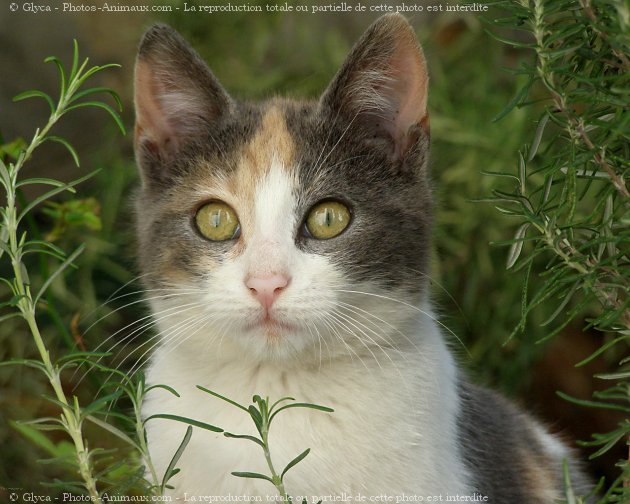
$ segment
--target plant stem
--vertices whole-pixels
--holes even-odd
[[[287,493],[280,477],[275,470],[271,458],[268,441],[269,424],[265,414],[263,418],[261,433],[264,455],[271,473],[273,483],[283,499],[284,502],[288,504],[290,502],[290,498]]]
[[[146,439],[146,433],[145,424],[142,417],[141,410],[141,400],[145,393],[144,386],[144,380],[141,380],[137,390],[137,396],[133,398],[133,402],[136,424],[135,426],[138,442],[142,457],[151,474],[152,491],[156,489],[160,490],[160,482],[157,475],[157,472],[153,464],[150,456]],[[155,495],[161,495],[160,491]]]
[[[19,157],[15,164],[9,164],[9,170],[11,186],[7,192],[7,203],[5,209],[5,224],[8,235],[8,244],[14,276],[14,289],[18,299],[17,306],[22,316],[27,323],[40,356],[47,377],[54,392],[56,399],[63,405],[61,414],[64,427],[74,443],[79,471],[92,502],[102,503],[96,487],[96,481],[92,473],[90,462],[90,455],[82,434],[82,425],[81,412],[75,397],[74,405],[70,405],[62,386],[58,369],[51,361],[49,352],[42,338],[36,319],[36,308],[31,292],[25,268],[22,261],[22,245],[18,238],[18,222],[15,195],[17,191],[17,176],[24,164],[31,156],[34,150],[45,141],[46,135],[63,114],[69,98],[76,90],[76,82],[68,88],[68,92],[63,94],[56,108],[43,129],[38,129],[27,148]]]
[[[13,268],[18,294],[21,298],[18,305],[21,313],[28,325],[41,358],[46,370],[46,374],[58,400],[63,404],[62,415],[68,433],[74,442],[80,474],[90,495],[97,502],[101,502],[91,470],[89,460],[89,453],[83,439],[81,426],[80,411],[77,407],[71,407],[64,393],[60,380],[59,372],[51,362],[49,353],[41,336],[35,317],[35,308],[29,287],[24,282],[22,275],[21,262],[13,260]],[[19,255],[17,248],[16,228],[9,228],[10,240],[10,251]]]

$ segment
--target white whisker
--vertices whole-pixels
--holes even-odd
[[[404,301],[400,300],[384,295],[354,290],[336,289],[337,292],[341,292],[371,296],[378,298],[395,302],[407,307],[418,312],[432,320],[443,328],[454,337],[455,337],[462,347],[472,359],[472,355],[463,342],[453,331],[440,321],[429,313],[423,310],[418,307]]]

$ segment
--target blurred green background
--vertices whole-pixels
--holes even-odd
[[[553,342],[537,344],[546,332],[539,325],[557,305],[543,306],[531,316],[525,333],[508,338],[519,321],[524,274],[505,270],[507,249],[490,243],[512,238],[517,225],[488,204],[473,202],[496,189],[499,180],[481,172],[510,172],[517,161],[517,150],[535,131],[536,109],[515,110],[497,122],[492,122],[518,90],[518,78],[503,68],[516,68],[520,59],[532,56],[506,48],[484,32],[487,27],[477,14],[441,13],[410,16],[425,51],[431,72],[430,105],[433,174],[438,201],[434,242],[433,293],[442,321],[461,339],[468,352],[452,337],[451,346],[475,381],[498,388],[519,401],[572,443],[613,426],[616,418],[567,404],[554,394],[559,389],[577,397],[589,398],[594,386],[591,376],[601,363],[577,371],[573,365],[599,347],[600,337],[572,326]],[[226,88],[237,98],[263,98],[279,94],[313,99],[323,90],[362,31],[377,17],[373,14],[289,14],[255,13],[201,14],[178,12],[161,14],[101,13],[10,13],[0,6],[0,45],[3,65],[0,81],[0,130],[5,142],[20,138],[30,139],[35,128],[46,120],[46,106],[38,102],[11,103],[11,97],[33,87],[55,94],[58,87],[54,68],[41,62],[52,53],[69,62],[73,38],[77,38],[82,52],[96,64],[119,62],[123,67],[101,77],[102,83],[119,91],[125,105],[123,116],[129,132],[133,131],[132,78],[136,45],[145,28],[158,20],[175,26],[205,58]],[[57,130],[75,146],[83,161],[79,172],[61,146],[43,147],[27,167],[28,173],[68,180],[99,167],[102,171],[79,189],[85,213],[97,215],[101,222],[77,219],[60,228],[59,213],[40,211],[29,224],[31,232],[52,238],[67,251],[86,241],[88,247],[78,262],[80,267],[52,285],[41,321],[49,346],[58,357],[73,346],[93,350],[110,335],[148,313],[137,293],[131,199],[137,180],[132,151],[132,134],[121,137],[104,113],[79,111]],[[41,481],[64,476],[61,468],[36,463],[60,448],[56,437],[52,446],[30,442],[10,422],[57,413],[42,397],[48,386],[31,368],[0,369],[0,487],[38,489]],[[35,356],[30,336],[23,323],[16,319],[0,323],[0,359]],[[115,362],[127,370],[145,354],[147,334],[127,346],[123,330],[111,341],[120,341]],[[85,398],[91,398],[98,383],[89,377],[77,386],[80,375],[67,377],[66,387]],[[41,281],[50,265],[43,261],[32,264],[33,283]],[[601,459],[592,464],[592,473],[603,474],[613,466],[612,459]],[[111,444],[96,432],[91,445]],[[536,265],[544,272],[544,261]]]

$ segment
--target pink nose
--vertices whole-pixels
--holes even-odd
[[[269,309],[283,289],[288,285],[290,279],[286,276],[281,274],[273,274],[272,276],[264,278],[250,277],[245,282],[246,285],[256,297],[265,309]]]

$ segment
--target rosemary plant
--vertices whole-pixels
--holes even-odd
[[[62,456],[37,431],[63,431],[71,438],[73,449],[72,464],[82,480],[78,482],[56,482],[65,491],[88,493],[91,502],[101,503],[114,494],[162,495],[169,486],[168,482],[178,471],[176,465],[192,436],[192,425],[222,433],[229,437],[250,440],[261,447],[271,475],[235,471],[234,476],[265,479],[273,484],[285,501],[291,500],[284,487],[284,477],[288,471],[307,456],[310,450],[304,450],[278,474],[272,462],[268,436],[272,420],[283,410],[299,407],[331,412],[330,408],[304,403],[296,403],[292,398],[286,397],[270,405],[269,400],[254,395],[254,404],[248,408],[202,387],[200,389],[246,411],[254,422],[261,437],[233,434],[202,422],[166,414],[143,419],[141,413],[142,399],[151,388],[161,388],[178,396],[176,391],[164,384],[146,388],[143,376],[133,377],[102,362],[111,354],[86,351],[73,351],[55,360],[45,342],[38,324],[39,309],[46,306],[48,288],[75,260],[84,249],[82,245],[69,255],[52,243],[53,239],[64,232],[68,215],[98,229],[100,222],[91,210],[97,203],[91,200],[75,200],[60,204],[49,201],[55,196],[65,192],[75,193],[74,187],[94,174],[66,183],[50,178],[21,178],[22,170],[37,148],[47,141],[57,142],[66,148],[78,167],[79,157],[72,145],[64,138],[51,134],[52,129],[63,116],[75,109],[93,107],[105,110],[113,119],[124,135],[125,129],[117,111],[105,102],[85,100],[90,96],[101,92],[110,95],[121,110],[121,101],[112,89],[100,87],[84,88],[86,81],[99,72],[119,65],[88,66],[88,58],[80,64],[78,46],[75,40],[71,70],[68,74],[57,57],[49,57],[44,61],[56,64],[60,78],[60,94],[57,101],[42,91],[32,89],[17,96],[14,101],[40,97],[50,106],[50,116],[44,127],[37,129],[30,143],[17,142],[2,146],[0,161],[0,183],[6,192],[6,205],[0,209],[0,259],[9,261],[12,278],[0,278],[10,291],[10,299],[0,304],[0,308],[9,312],[0,315],[0,322],[19,316],[27,323],[40,359],[16,359],[0,362],[0,366],[22,365],[37,369],[46,376],[54,395],[48,399],[61,409],[61,416],[40,418],[13,424],[18,430],[58,458]],[[189,423],[189,428],[164,475],[158,475],[149,456],[145,426],[148,421],[155,417],[168,418]],[[62,372],[79,366],[86,366],[88,371],[106,372],[107,378],[99,387],[103,395],[82,406],[77,397],[68,395],[62,385]],[[100,468],[95,462],[98,457],[111,455],[111,450],[89,447],[84,430],[87,421],[120,439],[131,451],[132,464],[127,464],[123,456],[105,458]],[[25,257],[31,254],[51,257],[60,264],[35,288],[31,283]],[[46,204],[45,213],[55,220],[55,229],[45,237],[30,238],[27,224],[32,211],[41,204]],[[30,184],[49,186],[50,190],[30,202],[24,202],[19,189]],[[131,403],[132,411],[130,415],[120,413],[112,406],[123,396]],[[111,474],[122,472],[122,481],[112,481]],[[15,161],[5,163],[11,156]]]
[[[531,141],[519,153],[515,173],[493,174],[512,181],[508,190],[496,190],[490,200],[500,212],[519,222],[513,239],[505,242],[510,248],[507,260],[508,269],[525,271],[521,322],[514,332],[523,331],[529,313],[542,304],[556,303],[556,309],[544,324],[551,327],[545,339],[553,337],[574,320],[586,320],[586,328],[603,332],[602,347],[575,366],[581,366],[604,356],[617,361],[618,371],[596,376],[613,384],[605,391],[595,393],[593,400],[578,400],[559,392],[565,399],[584,406],[622,412],[626,417],[613,432],[596,434],[583,445],[599,447],[590,457],[597,457],[620,443],[630,446],[630,243],[630,193],[627,180],[630,174],[630,4],[623,0],[508,0],[493,3],[508,14],[493,21],[497,29],[523,30],[528,41],[495,35],[498,39],[531,55],[533,61],[522,65],[516,72],[527,81],[497,120],[516,107],[529,107],[541,114]],[[609,485],[601,502],[630,502],[630,463],[628,459],[618,461],[619,477]],[[528,279],[536,272],[543,278],[542,287],[533,293],[528,292]],[[567,502],[582,502],[581,498],[567,491]],[[542,257],[547,263],[543,271],[535,271]]]
[[[146,419],[145,423],[154,418],[159,418],[175,420],[189,425],[186,433],[164,476],[162,491],[167,487],[167,481],[179,471],[175,466],[191,437],[193,425],[214,432],[222,432],[225,437],[250,441],[261,447],[269,471],[268,475],[253,472],[241,471],[235,471],[231,473],[233,476],[252,479],[261,479],[269,482],[275,487],[282,501],[291,503],[293,499],[285,488],[284,479],[288,471],[306,458],[310,452],[310,448],[303,451],[289,462],[281,472],[277,471],[272,460],[269,442],[269,430],[274,419],[280,412],[293,408],[307,408],[332,413],[334,409],[309,403],[297,402],[291,397],[284,397],[271,403],[269,397],[263,398],[255,394],[252,399],[252,404],[246,406],[206,388],[198,385],[198,389],[215,397],[243,411],[250,416],[260,437],[248,435],[232,433],[210,424],[177,415],[163,414],[154,415]],[[169,391],[177,395],[171,388]]]
[[[44,61],[56,64],[60,78],[60,94],[57,101],[44,92],[36,90],[27,91],[15,97],[14,102],[30,98],[43,98],[50,108],[50,115],[46,124],[37,130],[29,143],[20,148],[16,160],[6,165],[0,157],[0,184],[6,192],[6,205],[0,209],[0,259],[9,261],[13,278],[0,278],[1,282],[7,286],[12,295],[8,301],[1,303],[0,307],[12,309],[10,313],[0,316],[0,322],[13,317],[21,317],[27,323],[39,356],[39,360],[16,360],[0,363],[4,365],[22,364],[39,370],[46,376],[54,395],[50,400],[61,408],[61,416],[34,420],[29,424],[41,430],[61,430],[68,434],[74,446],[76,467],[81,479],[81,485],[94,502],[101,502],[92,463],[94,452],[88,445],[83,435],[83,424],[90,411],[81,407],[76,396],[68,397],[62,386],[61,373],[66,369],[84,362],[91,354],[72,353],[54,362],[43,338],[38,323],[38,307],[44,300],[43,296],[54,280],[68,268],[83,250],[82,245],[69,255],[49,241],[29,238],[28,232],[23,230],[25,219],[37,206],[64,192],[75,192],[74,187],[91,176],[91,174],[68,183],[48,178],[20,178],[23,169],[37,148],[46,142],[57,142],[66,148],[78,167],[79,163],[78,153],[66,139],[50,134],[53,128],[61,118],[73,110],[90,107],[103,109],[111,116],[124,135],[125,129],[117,111],[104,102],[85,99],[97,93],[108,93],[120,108],[121,104],[117,94],[110,89],[101,87],[84,88],[86,81],[101,71],[119,66],[113,64],[89,67],[87,58],[80,64],[78,46],[75,40],[71,70],[68,75],[59,58],[49,57]],[[32,286],[24,259],[29,254],[47,255],[59,261],[59,266],[39,287]],[[35,184],[53,188],[18,209],[18,194],[21,187]],[[92,411],[98,409],[99,404],[92,404]]]

